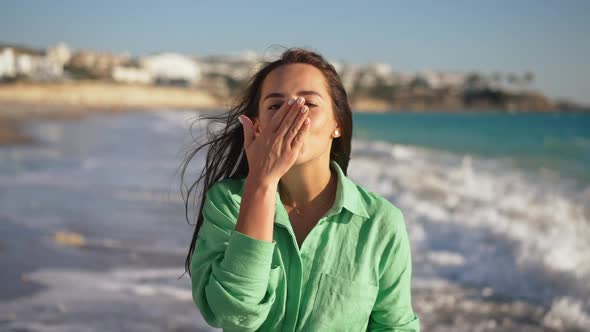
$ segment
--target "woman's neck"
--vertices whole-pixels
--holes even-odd
[[[302,164],[294,166],[281,178],[279,185],[279,189],[282,198],[285,193],[289,204],[293,206],[293,201],[299,209],[299,207],[312,207],[316,204],[331,200],[330,199],[335,193],[337,182],[337,176],[332,171],[330,167],[329,160],[327,162],[318,158],[318,159]]]

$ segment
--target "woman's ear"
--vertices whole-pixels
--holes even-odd
[[[260,131],[261,131],[259,122],[258,117],[254,118],[252,120],[254,127],[254,134],[256,138],[260,133]]]

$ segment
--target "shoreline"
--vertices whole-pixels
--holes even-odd
[[[0,84],[0,145],[19,144],[31,144],[33,140],[22,132],[21,128],[24,122],[37,119],[81,119],[93,112],[115,113],[133,111],[145,111],[157,109],[165,109],[170,111],[183,110],[227,110],[233,100],[221,98],[204,89],[163,86],[154,86],[134,84],[124,84],[102,81],[71,81],[59,83],[40,83],[22,82],[11,84]],[[586,112],[589,110],[536,110],[522,111],[515,109],[505,109],[490,107],[472,108],[458,107],[454,108],[441,106],[435,107],[416,104],[394,105],[385,101],[366,97],[360,97],[350,104],[354,113],[369,113],[373,114],[396,113],[459,113],[464,112],[475,113],[504,112],[509,113],[532,112],[537,113]]]
[[[226,109],[234,98],[217,96],[214,92],[207,89],[118,83],[106,81],[86,81],[51,82],[45,83],[22,82],[6,84],[0,84],[0,116],[5,115],[6,110],[3,106],[7,104],[49,107],[78,108],[87,108],[104,111],[124,111],[130,109],[166,108],[171,109]],[[467,112],[480,113],[489,111],[522,112],[526,111],[543,113],[550,112],[590,111],[590,109],[579,109],[563,108],[558,104],[553,104],[538,96],[529,96],[532,100],[512,103],[504,107],[498,104],[486,103],[476,103],[472,105],[462,105],[458,100],[438,102],[421,99],[419,92],[415,97],[407,96],[398,102],[390,102],[373,97],[361,96],[354,98],[350,98],[350,105],[354,112],[365,113],[414,112]]]
[[[191,106],[179,104],[146,104],[128,102],[119,104],[114,104],[112,99],[98,100],[92,103],[87,100],[83,102],[62,100],[58,96],[46,102],[41,102],[37,94],[37,101],[26,100],[22,97],[9,99],[6,94],[2,94],[2,88],[0,88],[0,146],[28,144],[34,144],[34,140],[23,132],[22,127],[27,121],[59,119],[82,119],[94,112],[103,113],[118,113],[136,111],[166,110],[171,112],[191,110],[200,111],[204,110],[227,109],[228,105],[215,104],[207,102],[197,103]],[[462,109],[450,110],[445,109],[435,110],[399,110],[374,107],[369,107],[369,102],[364,101],[362,110],[356,110],[352,113],[384,114],[389,113],[462,113],[467,112],[485,114],[491,112],[499,112],[499,110],[491,110],[482,109],[475,111]],[[578,111],[553,111],[552,113],[572,113]],[[507,113],[522,113],[518,111],[500,111]],[[528,111],[534,113],[547,113],[549,112]]]
[[[90,108],[109,109],[115,111],[130,108],[213,108],[221,106],[219,100],[210,94],[202,90],[173,87],[134,85],[95,81],[73,81],[61,83],[21,83],[0,85],[0,104],[7,103],[52,106],[68,106]]]

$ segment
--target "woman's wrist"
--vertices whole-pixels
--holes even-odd
[[[249,187],[269,189],[276,191],[278,186],[279,180],[269,176],[261,175],[251,173],[247,175],[245,183],[245,187]]]

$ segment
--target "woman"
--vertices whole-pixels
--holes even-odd
[[[289,49],[276,61],[268,63],[253,76],[237,106],[218,119],[225,120],[225,128],[205,145],[210,145],[204,170],[206,181],[199,217],[185,266],[191,276],[194,302],[209,325],[230,330],[290,331],[350,331],[373,330],[419,331],[419,320],[412,309],[410,292],[411,264],[410,247],[402,212],[384,198],[361,187],[346,176],[351,149],[352,117],[345,90],[335,69],[319,54],[301,49]]]

